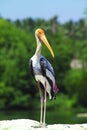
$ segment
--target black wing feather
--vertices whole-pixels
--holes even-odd
[[[48,69],[51,73],[54,77],[55,76],[53,68],[49,61],[42,56],[41,55],[40,60],[41,69],[43,76],[46,76],[46,69]]]
[[[33,65],[32,64],[33,61],[30,59],[29,64],[30,71],[33,77],[34,77]]]

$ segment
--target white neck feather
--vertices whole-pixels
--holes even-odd
[[[36,37],[37,45],[36,52],[35,50],[35,54],[38,58],[40,56],[41,52],[42,45],[40,40]]]

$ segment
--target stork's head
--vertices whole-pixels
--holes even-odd
[[[43,30],[40,28],[35,31],[35,36],[45,44],[51,53],[51,54],[54,58],[54,53],[45,35],[44,30]]]

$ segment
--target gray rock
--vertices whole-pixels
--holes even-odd
[[[39,122],[37,121],[32,120],[28,119],[18,119],[16,120],[6,120],[0,121],[0,130],[87,130],[87,124],[71,124],[73,125],[67,124],[54,124],[48,125],[44,127],[41,127]]]

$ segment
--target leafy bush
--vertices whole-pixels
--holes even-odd
[[[69,73],[68,71],[64,80],[65,87],[70,97],[74,97],[74,95],[77,99],[77,104],[81,105],[85,107],[87,107],[87,80],[86,82],[87,76],[87,70],[85,69],[86,70],[82,69],[72,69],[74,70],[70,70]]]

